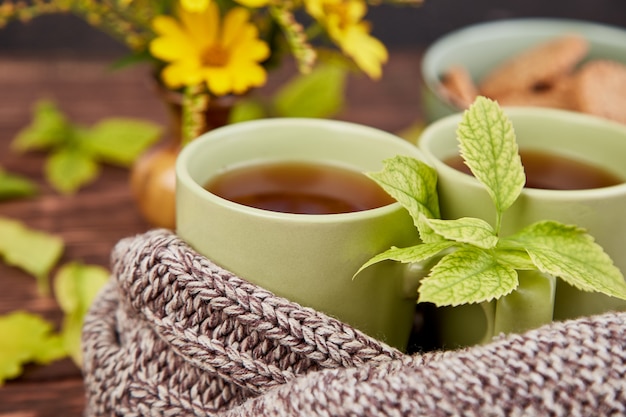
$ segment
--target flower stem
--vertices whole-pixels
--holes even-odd
[[[183,100],[182,113],[182,145],[185,145],[203,133],[206,127],[206,123],[204,115],[209,105],[209,95],[201,85],[193,85],[185,88]]]

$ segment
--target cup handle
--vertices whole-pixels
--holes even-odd
[[[403,278],[403,297],[415,299],[417,295],[417,291],[419,287],[421,280],[427,276],[432,268],[440,260],[440,256],[435,258],[421,262],[415,262],[403,264],[404,269]]]
[[[536,328],[553,321],[556,289],[556,280],[554,276],[536,271],[518,271],[519,285],[513,292],[495,301],[492,311],[493,316],[489,318],[489,312],[486,311],[487,315],[488,330],[484,341],[489,341],[496,335],[503,333],[521,333],[527,330]],[[493,331],[489,335],[489,330]]]

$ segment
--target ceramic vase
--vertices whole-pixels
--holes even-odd
[[[137,159],[131,168],[130,179],[131,191],[140,213],[151,226],[171,229],[175,229],[175,162],[182,145],[182,101],[183,97],[181,93],[163,89],[158,89],[158,95],[166,105],[169,119],[169,138],[150,149]],[[238,98],[232,96],[211,97],[209,105],[204,114],[204,129],[202,133],[228,124],[231,111]]]

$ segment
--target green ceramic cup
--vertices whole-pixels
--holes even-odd
[[[399,263],[385,262],[366,269],[353,280],[353,275],[369,258],[395,245],[415,244],[416,232],[409,214],[397,203],[374,209],[350,213],[319,215],[281,213],[248,207],[218,197],[202,188],[207,181],[232,166],[267,161],[303,161],[336,164],[362,172],[379,171],[383,160],[401,154],[423,159],[421,152],[413,145],[393,135],[370,127],[345,122],[317,119],[277,118],[235,124],[214,130],[193,141],[184,148],[177,159],[176,230],[178,235],[200,253],[224,268],[278,295],[305,306],[321,311],[397,348],[405,349],[410,332],[415,310],[417,280]]]
[[[520,197],[503,216],[502,235],[506,236],[536,221],[549,219],[584,227],[608,253],[626,276],[626,183],[613,186],[586,190],[560,191],[537,189],[524,189]],[[584,114],[550,109],[530,108],[503,108],[513,123],[520,149],[533,149],[562,155],[604,168],[626,179],[626,126]],[[428,126],[419,139],[418,147],[423,151],[428,161],[438,172],[438,184],[442,217],[451,219],[465,216],[478,217],[493,223],[495,219],[495,209],[483,186],[473,177],[455,170],[442,161],[458,153],[456,130],[462,114],[458,113],[443,118]],[[557,279],[556,293],[554,301],[554,319],[563,319],[599,313],[613,309],[626,310],[626,302],[596,293],[581,292]],[[457,309],[464,318],[474,315],[474,322],[480,322],[483,315],[479,307],[465,308],[465,312]],[[479,340],[480,336],[465,334],[463,344],[471,344]],[[472,330],[467,325],[463,330]]]

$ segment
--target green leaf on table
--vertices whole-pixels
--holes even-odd
[[[99,163],[103,162],[128,167],[149,146],[158,140],[162,132],[162,127],[151,122],[128,118],[108,118],[90,127],[84,127],[70,122],[53,102],[42,100],[37,103],[31,124],[20,131],[13,141],[11,146],[16,150],[22,152],[38,150],[47,150],[51,152],[46,162],[45,171],[46,178],[56,190],[69,195],[99,176]]]
[[[73,148],[63,148],[53,153],[46,162],[45,169],[46,177],[54,188],[64,194],[70,194],[74,193],[81,187],[97,178],[100,171],[100,167],[91,155]]]
[[[29,197],[38,193],[38,188],[36,184],[25,177],[7,172],[0,167],[0,201],[14,198]]]
[[[512,205],[519,196],[525,184],[525,176],[512,123],[496,102],[484,97],[478,97],[465,113],[457,129],[457,134],[462,156],[475,177],[485,185],[498,213],[502,213]]]
[[[23,152],[35,150],[43,150],[55,147],[66,141],[72,130],[72,126],[53,101],[46,100],[42,100],[37,102],[34,109],[32,122],[18,133],[11,145],[16,151]]]
[[[82,365],[81,344],[81,334],[84,318],[96,296],[109,279],[109,271],[103,267],[92,265],[87,265],[77,262],[73,262],[64,265],[60,268],[54,279],[54,293],[61,309],[64,313],[63,325],[61,334],[67,351],[78,366]]]
[[[518,274],[513,268],[499,262],[498,259],[483,249],[467,245],[443,257],[433,268],[428,276],[422,280],[419,290],[419,302],[431,302],[438,306],[477,303],[499,298],[513,291],[518,285]]]
[[[8,265],[17,267],[32,275],[36,278],[40,293],[45,294],[49,293],[48,283],[47,279],[50,272],[62,255],[64,248],[64,242],[60,237],[29,228],[19,221],[0,217],[0,255]]]
[[[21,375],[23,365],[32,362],[40,364],[46,364],[66,356],[61,337],[53,332],[53,327],[51,323],[36,315],[20,311],[16,311],[0,317],[0,366],[0,386],[5,381]]]
[[[532,261],[540,271],[559,277],[573,286],[585,291],[598,291],[610,296],[626,299],[626,282],[622,274],[604,251],[585,230],[573,225],[566,225],[553,221],[540,221],[529,226],[507,239],[522,244]]]
[[[98,160],[126,167],[131,165],[136,158],[159,139],[162,133],[162,126],[151,122],[125,118],[109,118],[94,125],[84,137],[82,147],[92,154]]]
[[[27,227],[19,221],[0,217],[0,255],[7,264],[21,269],[34,276],[37,280],[37,286],[41,294],[48,294],[48,275],[63,253],[64,245],[63,240],[59,237]]]
[[[338,65],[321,65],[308,74],[300,75],[279,90],[274,97],[274,106],[278,115],[284,117],[304,117],[323,118],[332,116],[344,106],[344,95],[346,75],[346,70]]]

